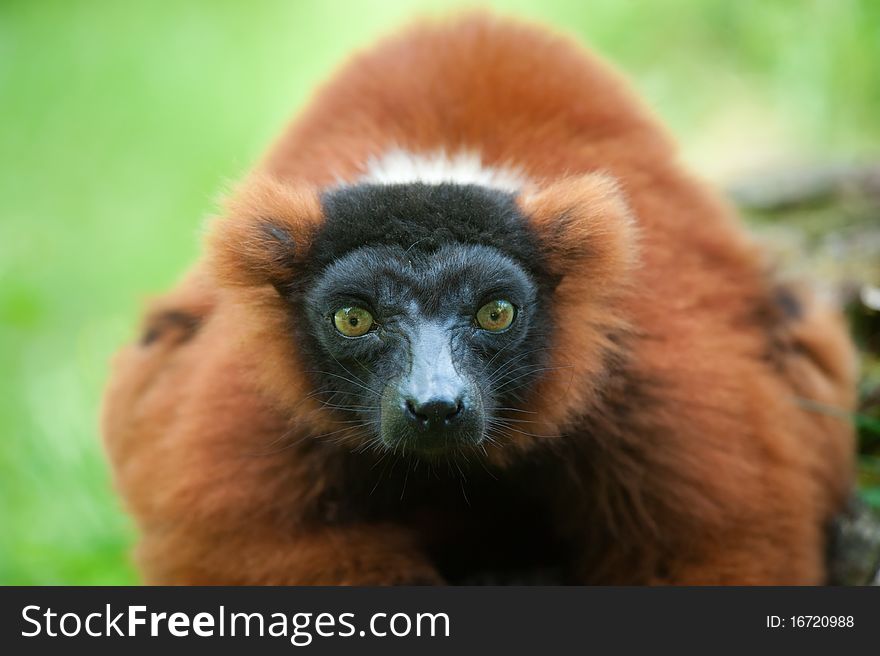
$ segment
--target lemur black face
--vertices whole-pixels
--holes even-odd
[[[400,187],[364,187],[342,190],[324,199],[327,227],[314,243],[312,261],[326,257],[330,262],[306,275],[300,298],[307,323],[301,341],[326,405],[362,426],[375,445],[431,457],[464,451],[500,435],[498,414],[516,406],[541,371],[546,358],[547,311],[543,304],[540,257],[535,251],[531,270],[518,258],[534,249],[526,222],[518,216],[512,196],[476,187],[458,187],[455,197],[461,216],[436,202],[437,191],[449,193],[454,189],[409,185]],[[366,244],[340,254],[328,254],[340,242],[329,238],[347,225],[345,236]],[[388,217],[408,218],[409,233],[390,236]],[[488,245],[479,236],[487,230],[511,244],[509,249]]]

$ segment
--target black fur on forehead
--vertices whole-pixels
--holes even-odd
[[[492,246],[520,264],[540,282],[549,282],[537,239],[518,206],[514,194],[475,185],[410,183],[388,185],[362,184],[332,189],[324,193],[321,199],[325,221],[312,246],[309,259],[312,269],[321,269],[351,251],[366,245],[395,245],[430,253],[451,242]]]

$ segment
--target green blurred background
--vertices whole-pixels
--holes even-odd
[[[0,540],[0,584],[123,584],[137,581],[128,553],[135,533],[111,488],[97,432],[98,407],[111,352],[131,335],[142,299],[167,288],[196,256],[200,228],[222,190],[245,171],[314,88],[351,52],[415,15],[442,13],[461,3],[400,1],[100,2],[0,1]],[[815,163],[876,162],[880,141],[880,3],[873,0],[779,1],[763,0],[669,0],[661,2],[614,0],[513,0],[486,4],[506,13],[538,19],[580,36],[622,67],[681,140],[685,158],[711,179],[727,186],[745,175]],[[862,419],[864,440],[874,441],[870,410]],[[865,494],[877,495],[877,480],[863,474]]]

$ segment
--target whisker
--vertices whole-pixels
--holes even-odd
[[[543,435],[521,430],[512,426],[506,425],[505,424],[504,429],[507,430],[512,431],[523,435],[536,438],[547,439],[560,439],[564,436],[559,434],[549,435]]]
[[[495,411],[502,411],[517,412],[531,414],[538,414],[537,412],[533,411],[510,407],[501,407],[497,406],[492,409]]]
[[[481,378],[485,374],[492,362],[508,348],[515,343],[511,341],[506,344],[497,352],[490,359],[483,367],[480,373]]]
[[[542,367],[529,371],[504,382],[493,390],[495,393],[499,393],[511,384],[523,378],[539,373],[544,372],[555,371],[565,369],[570,369],[572,365],[564,365],[566,366],[548,367]]]
[[[493,382],[510,371],[514,364],[520,361],[524,358],[539,352],[544,351],[554,350],[554,347],[539,347],[525,352],[505,362],[497,369],[493,373],[489,380],[490,383]]]
[[[332,404],[328,402],[321,402],[321,405],[328,408],[340,410],[348,410],[352,411],[367,410],[375,410],[377,406],[363,405],[340,405]]]
[[[368,392],[381,399],[381,394],[361,382],[356,381],[341,375],[331,372],[319,370],[312,371],[308,371],[307,373],[321,374],[335,377],[350,383]]]
[[[505,424],[509,423],[530,424],[537,424],[540,422],[533,420],[529,420],[514,418],[509,418],[505,417],[502,422]],[[500,418],[488,420],[491,422],[496,421],[500,422],[502,421],[503,420]]]
[[[348,374],[355,380],[362,384],[366,389],[366,383],[353,373],[346,367],[331,353],[330,354],[331,358]]]

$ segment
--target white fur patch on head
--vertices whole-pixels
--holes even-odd
[[[414,153],[399,149],[392,149],[378,157],[371,157],[366,164],[366,173],[357,181],[366,183],[383,184],[394,184],[418,182],[435,185],[445,183],[468,185],[476,185],[516,193],[527,185],[527,179],[521,170],[511,167],[496,167],[484,166],[478,152],[468,150],[450,154],[441,150],[428,153]]]

